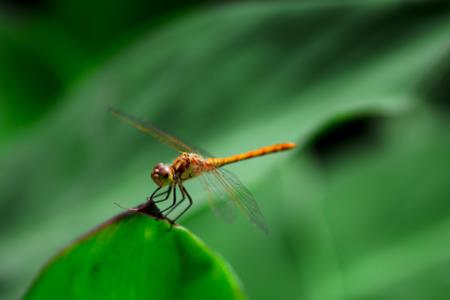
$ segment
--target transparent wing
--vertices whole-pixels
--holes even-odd
[[[181,152],[196,152],[194,149],[188,146],[180,140],[173,136],[164,132],[163,131],[148,123],[140,120],[132,116],[118,110],[112,107],[108,107],[108,111],[109,111],[115,116],[126,123],[136,128],[142,132],[155,138],[161,142],[170,146]]]
[[[214,187],[214,192],[219,195],[226,195],[227,198],[231,200],[234,205],[241,210],[248,219],[266,233],[268,233],[268,228],[264,217],[256,201],[251,193],[234,174],[224,169],[214,169],[206,173],[210,175],[210,186]]]
[[[208,193],[208,202],[212,210],[216,215],[224,220],[229,223],[233,222],[235,217],[234,208],[232,204],[228,199],[227,195],[217,184],[215,180],[214,175],[209,172],[204,172],[198,177],[200,181]]]

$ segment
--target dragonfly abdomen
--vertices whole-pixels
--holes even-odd
[[[295,143],[281,143],[263,147],[258,149],[249,151],[244,153],[231,156],[224,158],[207,158],[207,162],[217,167],[221,167],[221,166],[240,161],[256,157],[262,156],[268,154],[287,150],[295,147]]]

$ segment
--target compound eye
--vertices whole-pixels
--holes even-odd
[[[161,177],[166,178],[170,175],[169,174],[168,172],[165,168],[161,168],[159,173]]]
[[[168,167],[166,166],[160,166],[159,169],[159,175],[163,178],[167,179],[169,177],[170,173],[170,171]]]

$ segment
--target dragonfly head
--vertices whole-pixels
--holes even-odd
[[[172,182],[174,177],[173,174],[174,174],[173,170],[169,165],[161,163],[158,163],[153,169],[151,175],[152,180],[159,186],[161,187],[166,185]]]

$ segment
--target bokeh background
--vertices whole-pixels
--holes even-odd
[[[294,141],[300,146],[294,151],[244,162],[229,168],[253,191],[270,226],[270,236],[265,236],[242,218],[231,224],[224,223],[210,212],[200,185],[194,182],[187,185],[196,202],[189,214],[180,221],[232,265],[251,299],[448,299],[450,292],[450,129],[449,119],[450,11],[449,1],[232,1],[157,1],[9,0],[0,3],[0,299],[16,299],[22,295],[37,272],[51,255],[82,233],[121,211],[113,202],[129,207],[142,203],[155,187],[148,177],[154,163],[171,160],[177,153],[115,119],[105,111],[109,104],[152,123],[219,157],[277,142]]]

